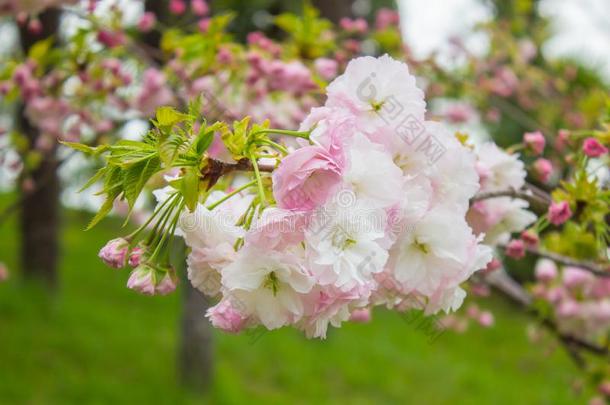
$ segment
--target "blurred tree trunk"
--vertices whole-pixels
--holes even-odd
[[[59,251],[59,204],[60,184],[57,171],[57,163],[55,155],[55,148],[49,152],[44,154],[38,167],[27,174],[32,181],[26,187],[25,178],[21,181],[22,204],[20,212],[21,242],[21,263],[25,277],[41,280],[50,288],[56,287],[58,279],[57,271]],[[61,11],[57,9],[49,9],[39,16],[43,29],[38,35],[31,34],[25,27],[20,28],[21,47],[26,54],[37,41],[56,35]],[[38,129],[31,124],[25,114],[24,106],[20,106],[17,110],[17,124],[23,134],[28,140],[31,145],[35,145],[40,135]]]
[[[213,374],[213,338],[211,324],[205,316],[209,303],[202,294],[192,286],[186,275],[186,247],[183,242],[175,244],[174,259],[175,268],[182,276],[182,282],[180,286],[182,291],[182,311],[180,327],[180,339],[178,351],[178,363],[181,382],[195,391],[204,392],[210,384]],[[171,26],[175,20],[169,13],[167,0],[147,0],[145,4],[145,10],[154,13],[160,22],[167,26]],[[144,36],[143,40],[146,45],[155,49],[160,49],[161,34],[154,30]]]
[[[354,0],[313,0],[312,4],[320,10],[321,16],[326,18],[330,20],[337,24],[342,17],[351,17],[353,13],[352,12],[352,5],[354,2]]]
[[[193,287],[187,277],[187,272],[185,258],[187,251],[185,244],[182,240],[179,245],[174,247],[177,254],[176,268],[182,275],[182,311],[180,344],[178,356],[179,372],[182,383],[195,391],[204,392],[210,385],[213,375],[213,336],[210,321],[204,316],[209,303],[204,295]]]

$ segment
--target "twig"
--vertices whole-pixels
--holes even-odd
[[[526,247],[526,251],[532,254],[542,257],[547,258],[564,265],[580,268],[590,272],[595,275],[601,277],[610,277],[610,265],[605,268],[593,262],[587,261],[582,261],[578,260],[552,252],[546,251],[533,247]]]
[[[517,190],[512,188],[501,190],[479,193],[471,199],[471,203],[487,199],[502,197],[508,197],[522,199],[528,202],[533,210],[540,213],[546,212],[552,201],[551,197],[545,192],[529,184],[527,184],[524,189]]]

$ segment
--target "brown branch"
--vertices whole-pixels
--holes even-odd
[[[503,197],[518,198],[527,201],[532,209],[533,210],[538,213],[543,213],[547,212],[548,208],[552,201],[551,196],[547,193],[530,184],[526,184],[525,188],[518,190],[512,188],[501,190],[479,193],[471,199],[471,203],[482,200]]]
[[[582,261],[578,260],[552,252],[542,250],[538,248],[526,246],[526,251],[537,256],[547,258],[564,265],[580,268],[600,277],[610,277],[610,265],[603,266],[593,262],[587,261]]]

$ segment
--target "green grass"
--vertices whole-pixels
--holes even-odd
[[[359,404],[379,403],[450,404],[571,404],[585,401],[572,392],[571,383],[579,373],[560,349],[549,355],[542,349],[529,343],[525,333],[527,319],[502,302],[493,302],[497,325],[491,329],[473,328],[461,335],[446,331],[432,343],[424,332],[395,313],[377,310],[371,324],[351,324],[330,333],[327,341],[308,341],[297,331],[287,329],[263,334],[255,343],[252,335],[231,336],[215,333],[215,377],[208,395],[198,396],[180,387],[176,371],[176,347],[180,307],[179,293],[168,297],[142,297],[126,289],[127,272],[105,268],[96,257],[99,247],[118,232],[117,221],[105,221],[93,231],[82,232],[88,215],[71,211],[64,213],[63,244],[61,266],[61,289],[52,296],[35,286],[23,283],[15,273],[18,237],[14,220],[0,227],[0,258],[13,270],[12,279],[0,285],[0,403],[15,404],[189,403],[250,404],[324,403]]]

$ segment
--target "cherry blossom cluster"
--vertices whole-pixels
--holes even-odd
[[[537,283],[531,287],[534,297],[549,306],[560,330],[570,335],[593,341],[605,337],[610,327],[610,277],[597,277],[590,272],[578,267],[566,266],[560,269],[554,261],[547,259],[541,259],[536,263],[535,272]]]
[[[438,123],[425,121],[425,99],[405,64],[384,56],[379,58],[363,57],[350,61],[345,72],[328,86],[326,105],[312,110],[301,126],[311,136],[283,158],[271,176],[274,205],[248,214],[254,194],[234,193],[228,201],[217,204],[228,197],[220,191],[213,194],[193,212],[186,212],[180,217],[179,227],[191,251],[188,257],[188,275],[193,285],[207,295],[220,297],[220,302],[208,311],[212,323],[223,330],[235,332],[258,325],[271,329],[292,325],[303,330],[310,337],[325,337],[328,325],[338,326],[354,314],[378,304],[401,310],[416,308],[431,313],[456,310],[466,296],[460,285],[491,260],[491,249],[481,244],[482,236],[476,236],[465,220],[470,199],[480,187],[475,154]],[[247,227],[235,225],[244,216],[253,216]]]

